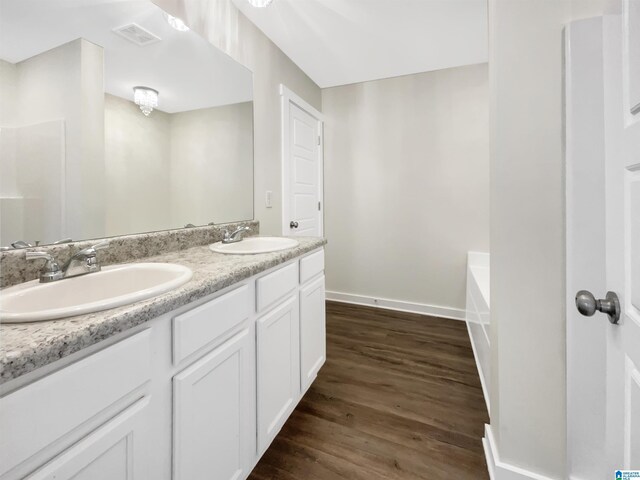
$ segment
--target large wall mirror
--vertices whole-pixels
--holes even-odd
[[[0,246],[8,246],[20,239],[30,244],[49,244],[68,238],[77,240],[253,219],[253,124],[252,73],[147,0],[0,0]]]

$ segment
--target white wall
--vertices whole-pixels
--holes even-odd
[[[571,20],[600,14],[603,10],[603,0],[537,1],[489,0],[490,42],[491,138],[491,347],[492,351],[491,424],[501,461],[556,479],[566,478],[566,407],[565,234],[564,211],[565,205],[563,115],[563,25]]]
[[[16,119],[16,103],[18,91],[17,65],[13,64],[0,59],[0,91],[0,126],[14,126]]]
[[[66,216],[61,236],[71,236],[75,238],[89,238],[103,235],[104,228],[104,189],[103,185],[104,167],[104,126],[102,113],[103,95],[103,53],[101,48],[80,38],[25,60],[12,67],[3,63],[0,73],[3,93],[0,97],[2,114],[2,124],[21,128],[53,121],[64,122],[65,176]],[[38,240],[51,242],[60,238],[23,238],[28,241]]]
[[[325,117],[325,232],[330,241],[327,247],[327,290],[337,292],[444,307],[464,319],[467,251],[489,251],[488,81],[487,64],[481,64],[325,89],[321,92]]]
[[[224,106],[170,114],[171,156],[172,168],[170,178],[172,218],[177,227],[190,223],[201,225],[211,222],[220,223],[253,219],[253,102],[246,102]]]
[[[107,94],[105,98],[105,175],[107,195],[105,235],[123,235],[134,232],[152,231],[170,228],[171,207],[170,196],[171,151],[170,134],[170,115],[161,111],[154,111],[148,117],[144,116],[137,105],[130,101]]]
[[[139,231],[151,231],[183,227],[189,223],[201,225],[211,222],[222,223],[253,218],[253,151],[252,118],[253,110],[251,102],[171,114],[155,109],[147,118],[132,101],[106,94],[105,99],[105,165],[107,194],[105,235],[122,235]]]
[[[156,4],[165,10],[184,19],[190,27],[254,72],[254,144],[255,218],[260,221],[261,233],[278,235],[282,232],[281,217],[282,206],[281,191],[281,113],[279,85],[284,84],[316,108],[321,110],[321,92],[319,87],[306,75],[274,44],[228,0],[153,0]],[[265,193],[268,189],[273,192],[273,208],[265,208]]]

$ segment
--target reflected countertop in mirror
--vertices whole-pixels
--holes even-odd
[[[0,0],[0,197],[0,246],[8,246],[20,240],[30,244],[48,244],[67,238],[78,240],[253,219],[253,110],[252,73],[189,29],[176,28],[172,18],[148,0]]]

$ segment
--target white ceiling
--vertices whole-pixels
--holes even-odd
[[[233,0],[234,4],[252,21],[312,79],[323,88],[458,66],[486,62],[488,57],[486,0],[274,0],[268,8],[254,8],[245,0]]]
[[[159,110],[171,113],[249,101],[252,99],[252,73],[192,31],[180,32],[169,26],[160,9],[148,0],[0,0],[0,58],[13,64],[78,38],[83,38],[104,48],[105,74],[105,91],[129,100],[133,98],[132,88],[138,84],[159,90]],[[115,34],[111,30],[134,22],[162,39],[158,42],[144,46],[139,46]]]

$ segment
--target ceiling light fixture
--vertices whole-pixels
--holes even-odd
[[[158,99],[159,93],[157,90],[147,87],[141,86],[137,86],[133,88],[134,94],[134,100],[135,104],[139,106],[143,114],[147,117],[158,105]]]
[[[189,30],[189,28],[180,18],[172,16],[165,12],[163,12],[165,18],[170,26],[176,30],[183,32]]]
[[[253,7],[260,8],[268,7],[272,2],[274,0],[247,0]]]

